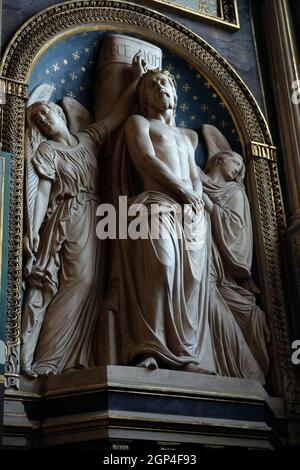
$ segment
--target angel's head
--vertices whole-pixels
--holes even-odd
[[[245,174],[245,167],[243,159],[241,155],[233,151],[226,150],[217,153],[208,159],[205,170],[205,173],[209,175],[210,173],[214,172],[215,175],[220,177],[223,181],[235,181],[242,184]]]
[[[155,69],[157,70],[149,70],[141,76],[137,86],[140,104],[143,114],[147,117],[150,107],[157,109],[159,111],[164,111],[167,109],[172,109],[174,117],[176,112],[177,100],[176,82],[173,76],[166,70]]]
[[[31,105],[27,110],[27,118],[29,127],[33,123],[38,129],[45,137],[50,138],[62,132],[65,132],[67,128],[67,122],[65,114],[60,106],[52,102],[38,101]]]

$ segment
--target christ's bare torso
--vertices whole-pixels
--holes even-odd
[[[159,120],[151,119],[149,121],[149,135],[157,158],[168,167],[169,171],[175,176],[180,179],[186,188],[193,189],[190,173],[189,154],[194,152],[192,145],[189,139],[182,130],[174,126],[171,126]],[[154,179],[151,174],[143,175],[144,190],[162,190],[166,191],[166,188],[162,188]]]

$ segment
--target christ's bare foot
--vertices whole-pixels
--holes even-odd
[[[36,366],[34,370],[39,376],[43,376],[54,375],[58,373],[54,371],[53,368],[52,368],[48,366]]]
[[[156,361],[153,357],[147,357],[141,362],[137,364],[137,367],[142,367],[146,368],[150,370],[154,370],[158,368],[158,365]]]

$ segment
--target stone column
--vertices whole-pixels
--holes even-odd
[[[294,265],[294,271],[293,276],[296,280],[299,301],[300,295],[300,171],[300,90],[299,58],[293,20],[289,0],[265,0],[263,8],[266,44],[271,67],[271,74],[278,120],[286,180],[287,193],[289,200],[290,216],[287,233],[292,252],[292,261]]]
[[[132,59],[136,53],[140,52],[143,60],[145,61],[149,69],[154,69],[161,68],[162,64],[162,49],[140,39],[122,35],[116,34],[105,37],[102,42],[97,67],[97,84],[96,89],[95,112],[96,121],[109,114],[113,105],[118,99],[127,87],[132,79],[131,68]]]

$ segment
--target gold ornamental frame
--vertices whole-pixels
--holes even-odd
[[[8,293],[7,332],[7,358],[6,387],[19,388],[19,352],[21,309],[22,264],[23,198],[24,137],[28,80],[35,62],[52,43],[74,32],[96,29],[130,33],[162,45],[179,55],[211,82],[226,104],[232,116],[239,134],[247,167],[247,187],[253,220],[255,245],[262,304],[268,316],[273,338],[271,355],[274,362],[272,377],[275,394],[284,397],[292,414],[298,405],[296,372],[290,361],[290,347],[295,316],[288,294],[289,290],[288,272],[285,265],[284,236],[286,227],[284,211],[279,181],[276,152],[268,126],[258,105],[248,88],[230,65],[216,50],[194,33],[160,13],[126,2],[111,0],[78,0],[55,5],[39,13],[28,21],[14,36],[3,57],[0,72],[0,79],[4,80],[6,93],[6,105],[2,105],[1,122],[1,139],[4,151],[11,153],[11,183],[10,206]]]
[[[203,11],[203,5],[201,5],[201,0],[199,3],[199,10],[179,5],[178,3],[172,3],[172,0],[151,0],[152,3],[158,3],[164,6],[195,17],[198,19],[202,19],[205,21],[214,23],[230,29],[236,30],[240,29],[239,17],[237,0],[218,0],[218,7],[220,11],[220,15],[218,16],[211,15]]]

